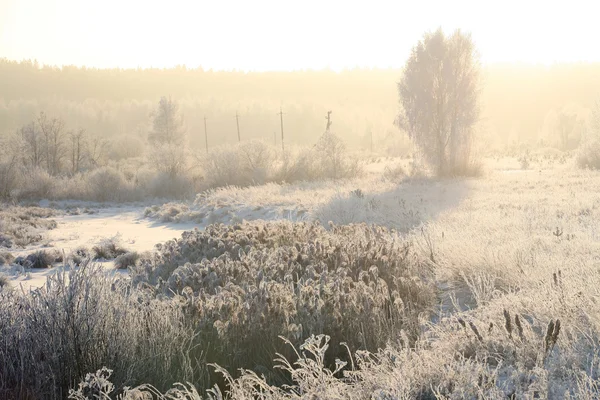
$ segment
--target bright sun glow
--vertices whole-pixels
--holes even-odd
[[[556,62],[600,61],[600,52],[594,42],[600,35],[600,26],[597,22],[599,5],[593,1],[507,1],[499,2],[477,1],[349,1],[231,0],[158,2],[135,0],[0,0],[0,56],[12,59],[36,59],[41,63],[60,65],[69,64],[99,67],[166,67],[184,64],[190,67],[202,66],[207,69],[280,70],[314,68],[397,67],[402,65],[411,48],[424,32],[441,26],[446,32],[458,28],[472,33],[484,63],[513,62],[550,64]]]

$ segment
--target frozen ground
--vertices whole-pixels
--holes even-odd
[[[180,236],[183,231],[192,229],[198,225],[194,223],[162,223],[144,218],[144,207],[140,206],[117,207],[113,206],[105,208],[95,209],[94,214],[64,215],[52,218],[57,222],[57,228],[44,232],[44,239],[41,244],[10,252],[15,256],[24,256],[36,250],[43,249],[54,249],[68,255],[74,250],[80,247],[91,248],[104,239],[117,236],[126,250],[141,252],[153,250],[154,245]],[[55,273],[61,269],[62,265],[58,265],[53,268],[47,269],[32,269],[25,271],[20,268],[12,267],[5,267],[3,271],[10,276],[13,285],[17,287],[23,286],[25,290],[42,286],[45,282],[47,276]],[[112,269],[113,265],[112,261],[100,262],[108,269]]]

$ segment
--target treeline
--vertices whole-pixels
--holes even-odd
[[[375,149],[392,151],[407,146],[407,141],[393,124],[398,108],[397,82],[401,76],[401,70],[371,70],[274,72],[207,71],[182,67],[170,69],[105,69],[39,66],[36,62],[0,60],[0,134],[19,129],[42,111],[62,119],[75,129],[85,129],[89,135],[105,138],[132,136],[145,141],[150,130],[149,116],[160,96],[169,95],[179,102],[191,146],[198,149],[204,147],[204,116],[207,120],[209,146],[237,142],[236,112],[238,116],[242,140],[258,138],[280,145],[280,122],[277,113],[283,108],[286,141],[303,145],[314,144],[325,129],[327,111],[332,111],[333,129],[352,147],[370,148],[372,135]],[[480,128],[488,146],[493,143],[499,149],[521,144],[563,147],[558,126],[562,113],[575,120],[570,133],[574,140],[584,135],[590,109],[600,93],[600,63],[550,66],[493,66],[484,68],[483,97],[483,117]]]
[[[190,198],[203,191],[227,185],[246,186],[275,182],[279,183],[356,177],[362,171],[357,158],[346,151],[345,141],[330,131],[324,132],[313,146],[287,146],[284,151],[260,140],[245,140],[234,145],[213,147],[207,152],[190,149],[184,119],[178,102],[164,95],[153,110],[149,130],[145,140],[131,135],[115,136],[108,140],[99,135],[91,135],[84,129],[75,129],[59,117],[51,117],[42,112],[14,132],[0,138],[0,200],[48,200],[133,201],[151,198]]]

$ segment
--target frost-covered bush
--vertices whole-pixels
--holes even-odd
[[[406,172],[402,165],[398,164],[393,166],[386,166],[383,173],[382,177],[386,180],[392,182],[399,182],[407,176]]]
[[[600,169],[600,140],[595,140],[587,143],[581,146],[577,155],[577,163],[580,168],[595,169]]]
[[[14,257],[10,252],[0,251],[0,266],[11,264],[14,259]],[[1,245],[0,243],[0,247],[2,247]]]
[[[119,235],[115,235],[115,236],[102,239],[98,244],[93,247],[94,259],[114,259],[117,257],[128,253],[128,250],[123,247],[121,239]]]
[[[317,143],[312,150],[315,157],[315,162],[317,165],[318,177],[324,179],[342,179],[355,177],[359,174],[360,170],[357,160],[349,155],[346,150],[346,146],[340,137],[331,132],[327,132],[322,135]]]
[[[363,172],[357,158],[347,152],[344,142],[335,134],[328,132],[321,136],[319,140],[314,146],[286,151],[279,162],[274,181],[291,183],[291,182],[335,179],[345,179],[357,177]]]
[[[52,266],[54,262],[59,262],[62,258],[58,252],[54,251],[37,250],[26,257],[21,259],[20,262],[25,268],[40,269],[48,268]]]
[[[24,247],[28,245],[40,242],[43,239],[42,232],[44,230],[54,229],[57,225],[56,221],[50,218],[56,214],[55,210],[37,207],[0,206],[0,247],[4,247],[8,248],[15,247]]]
[[[90,173],[87,178],[88,187],[91,198],[100,201],[125,200],[132,197],[132,188],[128,184],[122,172],[119,171],[111,167],[103,167],[95,170]]]
[[[91,250],[83,246],[79,246],[70,253],[67,257],[66,261],[76,266],[78,266],[93,259],[94,257],[94,252]]]
[[[290,182],[336,179],[343,179],[355,177],[361,173],[361,169],[357,159],[348,153],[342,140],[332,133],[325,133],[314,146],[302,148],[288,148],[284,153],[261,141],[253,141],[241,143],[231,147],[223,147],[212,149],[208,155],[199,157],[199,162],[204,174],[204,179],[200,186],[204,189],[208,189],[226,186],[238,186],[242,187],[263,184],[269,182]]]
[[[194,330],[187,324],[178,302],[157,300],[149,291],[134,290],[124,281],[117,281],[107,276],[100,266],[87,264],[76,271],[70,271],[49,276],[47,284],[33,293],[24,293],[19,290],[0,290],[0,369],[2,378],[0,382],[0,398],[28,398],[65,399],[71,389],[81,382],[89,371],[95,371],[105,365],[111,365],[115,372],[110,379],[119,391],[125,386],[133,386],[148,382],[164,390],[180,379],[200,383],[205,366],[194,358],[201,356],[201,348],[194,354]]]
[[[57,185],[57,178],[52,176],[45,170],[41,168],[35,168],[29,170],[25,169],[21,170],[19,177],[19,188],[15,197],[22,199],[37,199],[35,200],[52,198]]]
[[[248,142],[240,143],[234,146],[213,148],[206,156],[203,156],[199,159],[200,165],[204,173],[204,180],[202,184],[205,189],[226,186],[246,186],[265,183],[271,179],[276,158],[276,151],[270,146],[261,141],[253,140]]]
[[[10,287],[10,281],[7,275],[0,273],[0,290],[4,289],[2,288],[6,288]]]
[[[144,216],[152,219],[156,219],[162,222],[180,222],[183,220],[180,218],[188,218],[189,210],[189,206],[185,204],[179,203],[172,202],[161,205],[156,205],[146,208],[144,212]]]
[[[419,336],[418,319],[421,314],[427,314],[435,303],[435,290],[428,282],[430,275],[427,265],[416,258],[409,243],[405,242],[396,234],[383,228],[358,225],[339,227],[332,225],[328,231],[317,223],[294,223],[282,222],[265,224],[211,225],[204,231],[185,232],[181,239],[159,246],[156,258],[133,272],[135,281],[157,284],[165,294],[176,293],[187,298],[186,308],[189,318],[197,324],[201,341],[216,344],[207,351],[207,361],[221,364],[231,371],[260,365],[268,369],[277,351],[284,351],[279,336],[289,337],[293,344],[300,345],[309,335],[323,333],[332,337],[331,357],[343,357],[348,351],[340,344],[345,341],[350,348],[374,350],[398,339],[401,330],[414,341]]]
[[[10,198],[18,184],[19,179],[17,169],[15,164],[12,159],[8,161],[0,161],[0,199],[6,199]]]
[[[133,251],[134,252],[128,252],[120,255],[115,258],[114,262],[115,268],[120,269],[126,269],[135,266],[137,261],[139,260],[140,256],[137,252]]]
[[[171,176],[163,172],[153,174],[149,181],[147,181],[144,190],[147,196],[158,198],[175,198],[180,199],[193,197],[196,193],[197,189],[197,184],[192,177],[184,173],[179,174],[175,176]]]

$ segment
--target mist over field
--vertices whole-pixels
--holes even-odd
[[[10,0],[0,4],[0,399],[379,399],[600,399],[600,58],[591,39],[599,35],[592,5],[582,1],[553,4],[509,1],[494,9],[482,2],[345,3],[337,0],[292,4],[263,0],[252,2],[102,2]]]
[[[326,111],[332,111],[335,131],[353,148],[370,149],[370,133],[374,138],[374,150],[398,152],[408,147],[408,141],[402,142],[404,134],[393,126],[398,107],[396,83],[401,77],[402,69],[350,69],[339,72],[320,70],[264,72],[207,71],[182,67],[170,69],[122,69],[102,70],[89,68],[43,66],[32,61],[21,62],[2,60],[0,64],[0,130],[6,134],[28,123],[41,111],[63,118],[70,130],[82,128],[92,135],[112,140],[125,137],[144,141],[151,127],[151,114],[161,96],[169,96],[178,101],[185,120],[189,141],[195,150],[204,150],[204,117],[207,117],[210,147],[237,142],[236,111],[240,118],[240,130],[244,139],[261,139],[271,143],[280,142],[280,122],[277,114],[282,106],[285,113],[286,136],[291,144],[307,145],[315,142],[325,128]],[[482,116],[479,129],[488,144],[485,149],[502,151],[510,147],[556,146],[556,117],[562,112],[575,116],[579,124],[585,125],[600,91],[600,65],[593,63],[546,65],[497,64],[482,66]]]

